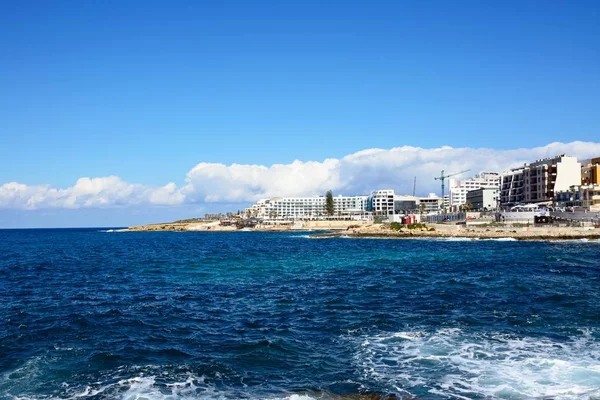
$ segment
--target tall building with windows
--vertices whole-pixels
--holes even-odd
[[[375,215],[380,216],[388,216],[394,214],[394,204],[395,194],[394,190],[388,189],[378,190],[371,193],[368,197],[367,210]]]
[[[462,180],[456,179],[449,179],[450,197],[450,206],[459,206],[465,204],[467,201],[467,192],[483,188],[500,189],[500,174],[495,172],[481,172],[474,177]]]
[[[511,169],[511,170],[502,174],[501,178],[500,205],[522,203],[524,200],[523,186],[524,182],[523,177],[524,171],[524,167]]]
[[[501,185],[500,200],[501,204],[528,203],[532,203],[549,202],[553,200],[556,192],[569,190],[570,186],[581,184],[582,171],[581,166],[576,157],[567,156],[563,154],[555,157],[538,160],[530,164],[526,164],[522,167],[513,169],[502,174],[501,181]]]

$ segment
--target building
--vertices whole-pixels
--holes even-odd
[[[593,184],[589,185],[576,185],[572,186],[567,190],[557,192],[555,200],[555,205],[558,207],[581,207],[592,212],[600,212],[600,184]]]
[[[409,196],[395,195],[394,200],[394,214],[398,215],[402,215],[413,214],[418,213],[419,207],[420,202],[418,197],[414,196]]]
[[[269,199],[263,199],[245,209],[245,215],[261,219],[284,220],[300,220],[323,219],[328,217],[325,207],[326,201],[325,196],[314,196],[310,197],[277,197]],[[334,205],[334,217],[355,218],[364,217],[366,213],[368,196],[344,196],[341,195],[333,197]]]
[[[394,190],[388,189],[383,190],[378,190],[371,193],[368,198],[367,205],[367,211],[371,212],[373,215],[380,216],[389,216],[394,214],[394,202],[395,196]]]
[[[556,192],[568,190],[571,186],[581,184],[581,164],[577,161],[576,157],[566,156],[564,154],[556,157],[538,160],[530,164],[526,164],[522,167],[513,169],[501,175],[501,182],[500,201],[502,205],[508,205],[518,203],[532,203],[549,202],[553,200]]]
[[[433,193],[430,193],[428,197],[423,197],[419,198],[419,208],[422,213],[434,213],[432,212],[438,213],[441,208],[444,200]]]
[[[501,205],[522,203],[524,201],[523,186],[523,177],[524,167],[511,169],[509,172],[502,173],[501,178],[500,201]]]
[[[498,208],[499,192],[499,188],[495,187],[489,187],[487,188],[481,188],[474,190],[468,191],[466,198],[466,204],[470,204],[470,209],[474,211],[486,211],[495,210]]]
[[[449,209],[451,204],[450,197],[451,196],[447,194],[445,195],[444,195],[442,203],[442,208],[447,209]]]
[[[367,210],[375,216],[386,217],[401,214],[413,214],[421,212],[426,213],[438,212],[442,206],[443,200],[433,193],[426,197],[420,197],[395,194],[394,190],[386,189],[388,190],[380,190],[372,192],[367,203]]]
[[[501,178],[499,173],[493,172],[481,172],[474,177],[463,180],[455,179],[449,179],[450,202],[450,206],[459,206],[465,204],[467,201],[467,193],[470,191],[482,188],[488,188],[499,189]]]
[[[581,185],[591,185],[600,184],[600,157],[582,161],[581,164]]]
[[[269,199],[261,199],[254,204],[246,208],[244,213],[247,218],[256,218],[262,220],[286,221],[295,220],[317,220],[330,218],[355,220],[368,219],[375,217],[382,217],[388,219],[394,215],[402,215],[415,214],[420,212],[427,213],[438,212],[442,205],[442,199],[433,193],[426,197],[420,197],[404,195],[396,195],[393,189],[376,190],[367,196],[344,196],[340,195],[333,197],[334,203],[334,216],[328,216],[325,208],[326,202],[325,196],[300,197],[276,197]]]

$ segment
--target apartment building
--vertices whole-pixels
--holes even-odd
[[[532,203],[549,202],[553,200],[556,192],[568,190],[570,186],[581,184],[581,166],[576,157],[567,156],[563,154],[555,157],[538,160],[522,167],[513,169],[501,175],[501,183],[500,200],[501,204],[528,203]]]
[[[592,212],[600,212],[600,157],[593,158],[581,161],[581,184],[570,186],[569,189],[557,191],[555,198],[555,205],[558,207],[581,207]]]
[[[367,211],[377,216],[389,217],[395,214],[404,214],[415,213],[421,211],[425,213],[435,212],[439,211],[443,203],[443,199],[439,198],[436,194],[432,193],[427,197],[420,197],[395,194],[394,190],[388,189],[373,192],[369,197],[367,204]]]
[[[450,206],[459,206],[465,204],[467,201],[467,194],[468,192],[482,188],[500,189],[500,185],[501,177],[499,173],[493,172],[488,172],[482,171],[474,177],[462,180],[458,179],[450,179],[449,182],[450,202]]]
[[[524,167],[511,169],[511,170],[502,174],[501,178],[500,201],[501,205],[506,204],[515,204],[524,202]]]
[[[366,210],[377,216],[389,216],[394,214],[394,206],[395,194],[394,190],[388,189],[378,190],[371,193],[368,197],[367,206]]]

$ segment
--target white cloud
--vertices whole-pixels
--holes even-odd
[[[201,202],[241,201],[249,202],[268,197],[323,194],[330,189],[337,193],[350,194],[366,194],[377,188],[390,188],[402,193],[412,193],[415,175],[417,179],[417,193],[440,192],[440,182],[433,179],[443,170],[448,173],[471,169],[461,177],[467,177],[484,170],[500,172],[527,162],[564,153],[584,158],[600,156],[600,143],[584,142],[552,143],[545,146],[529,149],[506,150],[442,147],[429,149],[407,146],[388,149],[367,149],[346,156],[341,159],[328,159],[322,162],[305,162],[297,161],[284,165],[278,164],[268,167],[260,165],[230,165],[200,163],[186,175],[187,184],[182,189],[186,196],[186,201]]]
[[[186,176],[187,185],[182,188],[188,201],[199,202],[246,202],[266,197],[285,196],[296,196],[324,192],[331,188],[340,187],[342,183],[339,179],[340,161],[335,159],[327,159],[322,162],[302,162],[297,160],[289,164],[276,164],[269,167],[258,165],[245,165],[235,164],[228,166],[223,164],[207,163],[201,163],[195,166]]]
[[[400,193],[412,193],[413,179],[417,176],[417,193],[439,192],[439,182],[433,179],[443,169],[448,173],[471,169],[462,177],[468,177],[480,171],[502,171],[538,159],[564,153],[577,156],[581,159],[600,156],[600,143],[588,142],[573,142],[569,143],[554,143],[530,149],[498,150],[486,148],[452,148],[447,146],[430,149],[406,146],[389,149],[367,149],[346,156],[340,159],[327,159],[323,161],[295,161],[289,164],[255,165],[200,163],[187,173],[184,186],[179,188],[172,182],[160,188],[126,182],[115,176],[92,178],[80,178],[73,186],[63,189],[54,188],[48,185],[30,186],[14,182],[6,183],[0,186],[0,208],[8,209],[87,208],[100,208],[124,206],[251,202],[262,198],[321,194],[330,189],[335,193],[352,194],[365,194],[377,188],[391,188]]]
[[[84,208],[99,208],[145,204],[158,205],[174,205],[183,203],[184,197],[173,182],[158,188],[137,184],[128,183],[115,176],[108,177],[91,178],[85,177],[81,178],[72,186],[65,189],[57,189],[47,185],[29,186],[14,182],[6,183],[0,187],[0,208],[12,208],[32,210],[36,209],[57,208],[75,209]]]

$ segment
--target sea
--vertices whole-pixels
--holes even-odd
[[[388,399],[600,399],[600,242],[579,240],[562,242],[486,240],[310,238],[311,232],[129,232],[117,229],[0,230],[0,399],[147,399]]]

